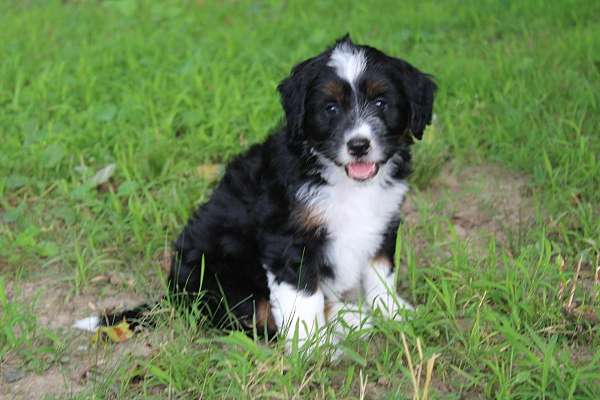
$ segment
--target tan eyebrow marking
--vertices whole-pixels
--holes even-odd
[[[382,80],[376,80],[370,79],[365,82],[366,96],[370,99],[374,98],[384,93],[387,89],[387,83]]]
[[[330,81],[323,85],[321,89],[326,94],[330,96],[335,99],[338,103],[342,104],[345,96],[344,85],[340,82],[334,81]]]

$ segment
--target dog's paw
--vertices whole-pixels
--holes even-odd
[[[379,311],[385,318],[393,320],[400,321],[404,320],[407,313],[404,311],[410,312],[414,312],[415,308],[409,303],[400,297],[396,295],[394,296],[390,295],[386,295],[375,298],[373,305],[373,309]]]

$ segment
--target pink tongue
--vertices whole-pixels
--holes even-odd
[[[376,168],[375,163],[360,162],[356,162],[347,165],[347,171],[349,176],[355,179],[364,180],[369,178],[375,174]]]

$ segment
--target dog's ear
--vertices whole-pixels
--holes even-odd
[[[302,62],[294,67],[289,76],[282,81],[278,86],[282,105],[284,110],[287,129],[288,134],[290,134],[292,139],[302,138],[303,133],[306,99],[310,86],[318,74],[320,57],[315,57]]]
[[[431,76],[420,71],[403,60],[392,58],[392,62],[395,68],[401,87],[408,101],[410,110],[410,117],[408,123],[408,129],[417,139],[421,140],[426,126],[430,124],[432,119],[434,97],[437,87]]]

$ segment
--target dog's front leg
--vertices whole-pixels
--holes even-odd
[[[363,270],[362,277],[362,284],[366,302],[374,310],[379,309],[385,317],[392,319],[402,319],[398,312],[403,309],[413,310],[412,306],[398,295],[396,289],[393,260],[394,256],[399,221],[392,221],[389,225],[386,232],[380,249],[377,256],[371,259],[368,266]]]
[[[363,279],[363,284],[366,302],[374,309],[379,309],[385,317],[392,319],[402,319],[398,312],[403,309],[413,310],[413,307],[407,302],[397,295],[392,264],[387,258],[381,256],[371,260],[370,264],[364,272]]]
[[[270,297],[271,311],[279,333],[284,334],[286,338],[286,350],[290,353],[295,338],[297,338],[298,347],[302,347],[307,341],[314,339],[310,344],[319,344],[324,339],[318,330],[324,327],[325,323],[324,304],[324,296],[321,290],[318,288],[312,291],[298,288],[297,286],[283,281],[278,281],[273,273],[267,271],[268,282],[270,293]]]

